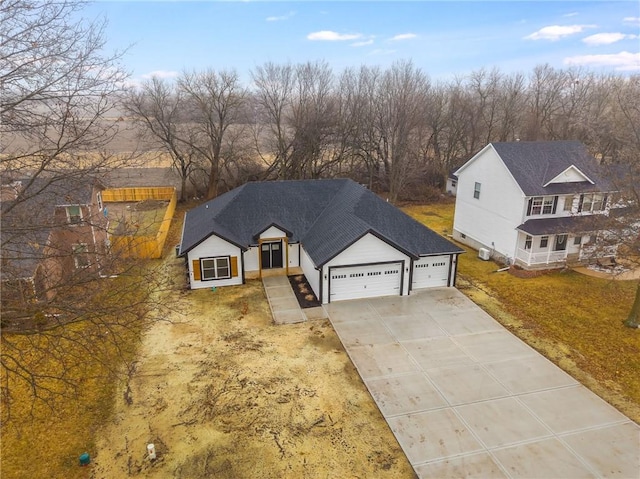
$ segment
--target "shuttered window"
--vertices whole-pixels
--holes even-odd
[[[223,257],[202,258],[198,260],[193,260],[193,266],[194,280],[201,281],[205,281],[222,279],[226,279],[238,276],[238,258],[225,256]]]

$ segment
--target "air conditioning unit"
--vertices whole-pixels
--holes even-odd
[[[485,248],[480,248],[478,252],[478,257],[483,260],[487,261],[490,260],[490,256],[491,254],[489,249]]]

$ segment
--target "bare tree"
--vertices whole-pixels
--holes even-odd
[[[255,86],[255,98],[257,102],[256,120],[254,126],[254,134],[257,153],[267,167],[267,175],[273,173],[280,179],[288,179],[293,143],[293,133],[287,123],[287,118],[291,111],[295,84],[295,70],[292,64],[279,65],[269,62],[252,71],[252,79]]]
[[[34,400],[51,401],[57,396],[73,393],[74,387],[81,387],[76,372],[106,358],[104,351],[117,351],[125,335],[143,324],[150,298],[149,283],[135,266],[126,266],[111,255],[105,242],[107,223],[104,212],[99,210],[99,177],[106,169],[119,165],[122,160],[110,155],[106,148],[116,131],[117,122],[108,120],[114,99],[121,90],[126,75],[118,65],[118,54],[104,56],[104,24],[76,20],[83,4],[74,0],[5,0],[0,3],[0,132],[2,139],[0,162],[2,182],[2,301],[3,313],[0,361],[1,389],[4,415],[10,412],[16,388]],[[120,278],[104,279],[115,271],[121,273]],[[84,362],[71,354],[83,350]],[[79,196],[84,196],[88,203],[80,205]]]
[[[122,104],[125,110],[141,128],[142,138],[148,142],[168,152],[171,158],[173,167],[177,170],[181,180],[181,202],[186,198],[187,182],[195,165],[197,153],[194,143],[194,136],[186,122],[185,102],[183,93],[165,80],[154,77],[142,84],[140,88],[130,89],[123,97]]]
[[[238,126],[238,120],[242,112],[246,96],[246,90],[241,84],[237,72],[230,70],[215,71],[210,69],[202,72],[184,73],[178,80],[178,87],[184,93],[188,108],[189,119],[193,129],[197,132],[197,141],[189,143],[208,164],[207,198],[217,197],[221,171],[224,169],[225,156],[231,156],[231,151],[224,152],[224,148],[229,146],[233,143],[225,143],[227,131],[232,124]]]

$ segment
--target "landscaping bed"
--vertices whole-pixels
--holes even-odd
[[[320,302],[317,298],[307,280],[305,275],[293,275],[288,277],[289,281],[296,297],[301,308],[311,308],[321,306]]]

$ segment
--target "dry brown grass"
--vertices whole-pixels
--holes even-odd
[[[586,276],[572,271],[559,271],[536,278],[521,279],[504,272],[497,273],[498,264],[479,260],[475,251],[469,249],[460,258],[458,287],[508,328],[588,387],[636,421],[640,421],[640,331],[627,328],[622,324],[630,309],[637,285],[636,281],[617,281]],[[454,205],[411,206],[405,209],[408,214],[440,233],[452,231]]]

